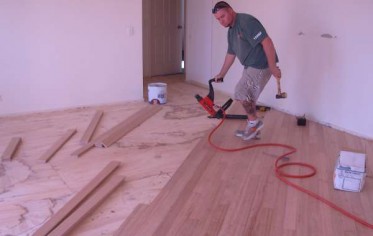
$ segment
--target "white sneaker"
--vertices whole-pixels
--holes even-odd
[[[244,134],[245,130],[236,130],[235,135],[236,137],[240,137],[242,138]],[[261,131],[258,131],[254,139],[255,139],[259,140],[261,137]]]
[[[250,126],[252,125],[248,124],[244,132],[243,131],[242,139],[246,141],[246,140],[250,140],[255,138],[258,134],[260,130],[264,127],[264,125],[263,121],[259,120],[255,126]]]

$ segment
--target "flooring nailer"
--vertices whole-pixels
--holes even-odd
[[[221,107],[220,107],[214,104],[214,90],[212,84],[215,80],[214,78],[209,80],[209,91],[208,95],[204,98],[197,94],[196,93],[195,97],[197,100],[202,106],[210,115],[207,117],[211,118],[215,118],[219,119],[223,118],[224,114],[224,113],[231,105],[233,101],[230,97]],[[225,118],[228,119],[247,119],[247,115],[231,114],[225,114]],[[270,107],[264,106],[256,106],[256,109],[261,111],[265,111],[270,110]],[[217,79],[221,81],[224,79],[220,78],[222,79]]]

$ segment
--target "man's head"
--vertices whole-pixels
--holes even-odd
[[[213,7],[212,12],[221,25],[225,27],[230,27],[233,25],[235,17],[235,13],[236,14],[229,4],[224,1],[219,1],[219,2],[215,4],[214,9]]]

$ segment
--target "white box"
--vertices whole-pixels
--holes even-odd
[[[346,191],[359,192],[362,190],[365,180],[366,174],[365,165],[366,159],[366,155],[362,153],[353,152],[349,151],[341,151],[339,156],[337,160],[334,175],[334,188],[337,189]]]

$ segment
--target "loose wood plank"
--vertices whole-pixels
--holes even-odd
[[[103,186],[100,186],[100,188],[76,210],[65,220],[52,231],[47,235],[52,236],[63,236],[68,235],[74,227],[79,223],[89,214],[105,200],[109,194],[113,191],[121,184],[124,179],[124,176],[112,176],[107,182],[103,183]]]
[[[143,123],[143,122],[162,109],[161,106],[155,105],[149,105],[139,111],[127,119],[121,122],[98,137],[92,141],[80,148],[74,151],[71,155],[79,157],[90,150],[94,147],[108,147],[117,141],[126,134]]]
[[[96,112],[90,123],[81,139],[80,143],[83,144],[88,144],[90,141],[101,119],[103,115],[103,112],[101,111],[96,111]]]
[[[54,156],[57,151],[61,149],[64,144],[76,133],[76,129],[70,129],[49,149],[46,151],[40,159],[45,161],[46,162],[47,162]]]
[[[145,121],[158,112],[162,109],[162,107],[158,105],[149,105],[137,112],[108,131],[105,133],[107,134],[103,139],[95,141],[95,145],[98,147],[105,147],[105,148],[109,147],[125,135],[134,129],[139,126]]]
[[[13,138],[12,138],[4,152],[1,159],[4,160],[10,160],[12,159],[14,154],[16,153],[17,149],[19,146],[22,140],[21,137],[15,137]]]
[[[120,166],[120,162],[116,161],[112,161],[97,175],[79,192],[62,208],[54,215],[40,228],[35,232],[34,236],[43,236],[48,234],[68,216],[72,212],[76,209],[78,205],[82,203],[87,197],[89,195],[111,174],[116,168]]]
[[[90,150],[95,147],[95,146],[93,142],[89,142],[91,143],[86,144],[78,149],[76,150],[72,153],[70,154],[73,156],[79,157]]]

